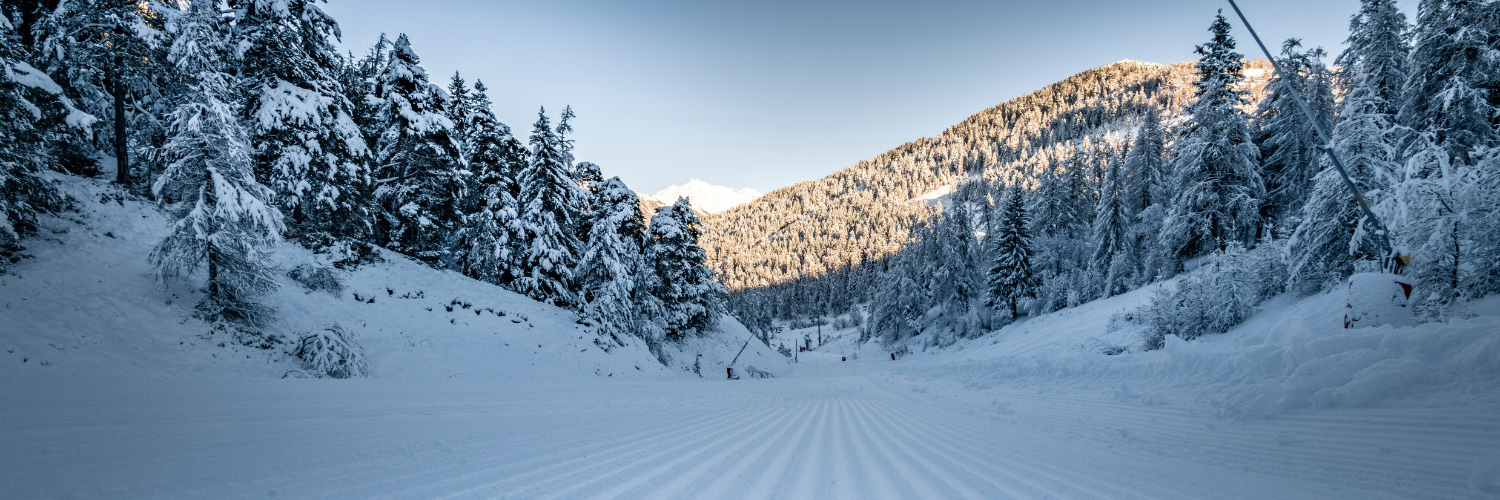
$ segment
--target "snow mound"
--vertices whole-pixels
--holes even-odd
[[[1471,307],[1472,318],[1410,326],[1380,326],[1350,330],[1341,327],[1346,291],[1338,290],[1298,300],[1283,296],[1264,303],[1259,313],[1226,334],[1206,336],[1190,343],[1169,335],[1163,349],[1104,356],[1095,344],[1116,345],[1134,340],[1129,327],[1110,330],[1108,317],[1130,311],[1149,297],[1159,285],[1025,321],[1005,328],[992,335],[932,353],[934,363],[914,367],[909,374],[923,378],[956,377],[973,387],[1020,386],[1050,391],[1093,392],[1143,404],[1177,403],[1214,408],[1221,415],[1243,418],[1263,417],[1295,409],[1411,405],[1449,407],[1488,407],[1500,410],[1500,314],[1500,300],[1481,301]]]

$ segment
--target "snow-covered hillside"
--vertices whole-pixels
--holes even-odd
[[[664,205],[673,203],[679,198],[688,198],[695,210],[708,214],[716,214],[762,197],[762,193],[750,188],[738,189],[714,185],[694,178],[685,184],[670,186],[654,194],[640,193],[641,198],[649,203]]]
[[[77,199],[77,211],[43,219],[42,235],[27,242],[29,258],[10,266],[7,275],[0,276],[0,348],[0,377],[112,377],[273,378],[302,375],[302,368],[287,352],[295,348],[288,343],[264,349],[241,346],[192,316],[198,296],[197,284],[171,283],[163,289],[155,282],[147,256],[168,230],[169,220],[151,203],[132,198],[104,181],[52,174],[64,192]],[[273,256],[282,274],[279,289],[266,299],[279,312],[271,331],[290,340],[336,323],[357,333],[369,359],[372,379],[476,378],[481,380],[608,378],[656,378],[672,375],[639,340],[607,352],[594,343],[595,336],[570,313],[449,271],[436,270],[391,252],[382,252],[383,261],[341,274],[346,289],[338,292],[310,291],[284,275],[299,264],[316,262],[318,257],[297,245],[282,244]],[[701,341],[708,344],[740,343],[747,335],[734,319],[725,319],[722,331]],[[703,348],[708,364],[727,364],[727,347]],[[675,358],[696,357],[697,351],[667,353]],[[774,354],[763,346],[753,350],[761,358]]]

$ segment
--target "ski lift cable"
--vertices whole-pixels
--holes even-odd
[[[1282,65],[1271,53],[1234,0],[1227,0],[1260,49],[1271,63],[1276,74],[1285,83],[1294,101],[1305,115],[1318,137],[1322,149],[1331,162],[1373,226],[1384,254],[1381,264],[1386,272],[1399,274],[1401,269],[1410,258],[1406,256],[1398,256],[1391,242],[1388,230],[1373,211],[1362,193],[1353,181],[1335,150],[1330,137],[1316,118]]]

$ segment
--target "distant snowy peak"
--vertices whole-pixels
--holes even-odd
[[[762,193],[750,188],[738,189],[714,185],[694,178],[686,184],[670,186],[654,194],[640,194],[643,200],[656,204],[665,205],[673,203],[679,198],[688,198],[695,210],[709,214],[719,213],[761,197]]]
[[[1136,64],[1159,67],[1164,65],[1160,63],[1151,62],[1147,61],[1142,61],[1130,59],[1123,59],[1112,64]]]

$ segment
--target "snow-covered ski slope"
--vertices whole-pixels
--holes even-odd
[[[185,284],[160,291],[146,274],[144,255],[166,224],[151,208],[129,200],[100,202],[108,186],[66,178],[61,180],[82,203],[81,212],[47,222],[46,233],[0,283],[0,478],[4,498],[1481,498],[1500,496],[1500,300],[1472,303],[1467,319],[1415,327],[1341,330],[1339,294],[1276,300],[1236,331],[1188,343],[1172,340],[1164,351],[1104,356],[1097,347],[1132,342],[1129,327],[1109,332],[1110,317],[1148,301],[1149,289],[1022,321],[983,337],[889,359],[889,352],[846,331],[824,330],[826,344],[790,365],[755,342],[740,362],[777,373],[777,378],[723,381],[723,362],[742,346],[737,325],[672,353],[671,369],[629,349],[603,354],[566,314],[464,279],[394,258],[351,274],[344,296],[305,292],[289,281],[273,299],[292,329],[358,318],[374,377],[355,380],[277,379],[294,365],[260,350],[218,346],[188,314],[194,299]],[[505,317],[473,314],[475,307],[507,310]],[[471,309],[441,307],[455,298],[472,301]],[[701,379],[688,372],[699,352]],[[287,264],[306,257],[285,248]],[[420,289],[425,298],[398,298]]]

